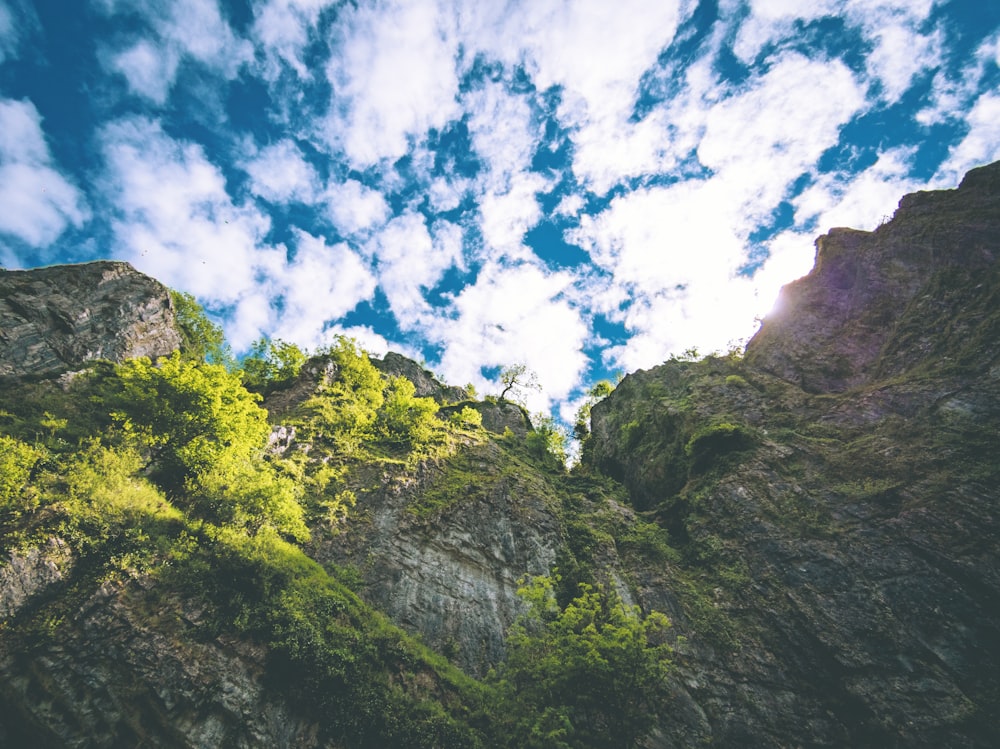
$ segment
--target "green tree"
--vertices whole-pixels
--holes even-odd
[[[669,620],[657,611],[644,616],[637,606],[627,606],[614,590],[601,586],[580,585],[580,595],[560,610],[553,590],[559,578],[537,577],[523,584],[519,593],[528,605],[528,612],[517,621],[508,634],[508,657],[493,677],[501,696],[499,718],[510,738],[510,746],[552,749],[629,749],[637,744],[655,724],[657,711],[664,701],[664,686],[672,651],[666,639]]]
[[[526,442],[529,452],[537,458],[550,461],[561,467],[565,465],[567,436],[562,427],[550,416],[538,412],[532,418],[532,430],[527,433]]]
[[[592,387],[588,392],[588,396],[577,412],[573,432],[575,438],[581,441],[585,440],[590,434],[590,416],[593,405],[602,400],[613,391],[614,387],[608,380],[601,380]]]
[[[122,387],[116,419],[124,432],[148,455],[147,472],[181,506],[200,517],[214,523],[235,525],[254,533],[266,526],[301,541],[308,536],[302,515],[298,489],[292,480],[281,476],[261,457],[270,430],[265,411],[258,406],[260,396],[246,391],[239,372],[228,372],[223,366],[186,361],[177,353],[153,365],[148,358],[133,359],[119,366],[118,374]]]
[[[242,361],[245,383],[247,387],[264,393],[289,382],[297,376],[307,359],[306,355],[296,344],[277,339],[271,339],[267,337],[261,337],[252,346],[249,353]]]
[[[438,422],[435,416],[438,410],[438,405],[432,398],[415,397],[415,386],[409,379],[399,376],[392,376],[384,388],[384,399],[377,416],[378,430],[381,437],[391,442],[404,443],[414,446],[427,443],[432,437]]]
[[[378,412],[384,401],[384,384],[381,375],[354,340],[339,336],[333,344],[321,350],[319,354],[331,358],[336,370],[331,382],[321,389],[319,393],[303,403],[301,410],[308,425],[321,438],[325,437],[346,453],[352,453],[363,440],[372,438]]]
[[[33,471],[45,453],[40,449],[16,439],[5,435],[0,435],[0,520],[17,518],[37,506],[38,500],[37,493],[30,486]]]
[[[223,366],[186,361],[176,352],[154,364],[146,357],[130,360],[119,366],[118,375],[123,387],[115,417],[126,432],[135,436],[150,453],[150,468],[154,479],[168,492],[181,491],[224,462],[248,460],[263,448],[270,429],[266,420],[266,412],[258,406],[259,396],[244,389],[239,373],[228,372]]]
[[[172,290],[170,294],[177,324],[182,336],[182,351],[185,358],[197,361],[223,365],[229,370],[235,365],[232,353],[221,328],[210,320],[202,307],[191,294]]]
[[[541,386],[538,382],[536,374],[523,363],[518,363],[502,367],[499,376],[499,381],[502,388],[497,400],[504,401],[510,393],[515,403],[522,404],[529,390],[541,391]]]

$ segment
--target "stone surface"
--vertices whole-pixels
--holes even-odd
[[[62,627],[60,639],[5,638],[0,643],[0,738],[4,746],[96,747],[317,747],[316,726],[296,717],[294,707],[264,684],[266,651],[252,643],[219,639],[204,641],[195,628],[201,613],[188,607],[183,600],[157,598],[152,610],[145,590],[152,582],[140,580],[125,585],[105,584],[86,598],[73,616],[73,627]]]
[[[465,388],[444,385],[430,372],[414,361],[394,352],[389,352],[382,358],[371,357],[372,364],[385,375],[392,376],[401,376],[410,380],[415,385],[415,396],[420,397],[431,397],[440,404],[455,403],[469,399],[469,391]]]
[[[532,486],[532,476],[515,474],[499,446],[490,442],[470,446],[449,460],[425,462],[418,470],[395,475],[387,472],[380,480],[381,488],[361,493],[349,523],[340,533],[318,544],[317,559],[351,565],[362,572],[364,597],[405,629],[419,633],[426,644],[448,655],[466,672],[481,675],[503,658],[505,631],[524,608],[516,593],[521,576],[549,574],[562,542],[560,524],[545,495]]]
[[[884,360],[883,347],[905,343],[905,355],[920,358],[932,353],[920,340],[899,341],[897,328],[916,311],[912,306],[935,299],[935,283],[944,273],[957,273],[974,286],[980,273],[994,271],[1000,250],[1000,163],[972,170],[957,190],[917,193],[903,198],[892,220],[871,233],[848,229],[834,229],[817,240],[816,264],[811,274],[783,288],[775,309],[746,348],[747,363],[796,384],[810,392],[840,392],[900,369],[906,363]],[[917,313],[916,317],[923,323],[945,324],[946,306]],[[956,278],[948,285],[962,287]]]
[[[47,377],[83,367],[90,361],[104,359],[119,362],[132,357],[166,355],[179,348],[181,343],[168,290],[160,283],[136,271],[128,263],[101,261],[78,265],[57,266],[21,271],[0,270],[0,378],[35,376]]]
[[[700,596],[682,595],[677,625],[691,648],[678,660],[692,700],[705,717],[706,743],[718,746],[986,747],[1000,745],[1000,730],[990,716],[1000,713],[1000,621],[1000,494],[995,449],[1000,420],[1000,166],[973,171],[958,190],[906,196],[893,220],[873,233],[837,230],[820,239],[816,270],[784,289],[781,307],[749,344],[744,361],[672,362],[627,376],[612,395],[593,407],[593,442],[586,453],[591,462],[624,481],[636,506],[652,511],[686,553],[685,567],[660,571],[644,588],[643,604],[655,604],[666,591],[687,591],[692,581],[704,580]],[[690,736],[690,725],[669,717],[662,731],[680,744]],[[737,425],[745,441],[719,436],[719,424]]]

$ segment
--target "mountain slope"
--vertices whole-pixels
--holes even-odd
[[[870,233],[838,229],[819,239],[814,272],[785,288],[778,307],[742,355],[676,360],[628,376],[594,408],[581,464],[568,474],[548,453],[520,407],[445,387],[416,364],[393,354],[372,363],[345,343],[307,362],[297,377],[268,385],[264,401],[273,431],[245,476],[216,481],[200,455],[188,480],[161,483],[163,444],[121,394],[157,375],[92,359],[164,353],[185,340],[166,310],[147,349],[140,334],[130,349],[90,340],[141,325],[123,320],[116,294],[139,309],[167,309],[162,287],[118,263],[24,272],[16,277],[17,331],[27,331],[25,288],[47,288],[39,278],[71,277],[76,291],[26,333],[4,337],[11,362],[41,340],[89,353],[59,356],[0,381],[0,740],[41,746],[515,746],[518,718],[503,695],[509,627],[528,609],[516,590],[523,575],[559,574],[553,594],[564,607],[586,582],[671,619],[674,658],[665,693],[649,708],[657,719],[642,746],[995,747],[1000,741],[1000,163],[970,172],[958,190],[905,196],[891,222]],[[312,536],[294,541],[273,521],[291,507],[253,504],[279,496],[294,499]],[[602,718],[591,733],[563,727],[535,745],[601,746]],[[176,360],[166,368],[231,383],[223,372]],[[132,281],[107,294],[101,280],[108,272]],[[52,379],[67,369],[86,369],[81,376]]]

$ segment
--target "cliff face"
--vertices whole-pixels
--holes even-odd
[[[153,358],[170,353],[181,346],[181,336],[176,327],[169,292],[162,284],[136,271],[125,262],[95,262],[80,265],[56,266],[28,271],[0,270],[0,378],[46,376],[79,369],[96,358],[118,361],[141,356]]]
[[[815,268],[808,276],[783,288],[776,307],[746,349],[747,365],[790,381],[810,393],[837,392],[903,373],[919,363],[942,364],[958,341],[943,341],[965,337],[964,353],[975,358],[992,354],[985,341],[969,339],[995,300],[981,297],[996,290],[989,281],[996,272],[998,254],[1000,170],[996,164],[971,171],[957,190],[917,193],[903,197],[893,219],[872,233],[836,228],[818,239]],[[974,305],[974,314],[963,307]],[[960,305],[956,293],[965,297]]]
[[[406,376],[449,417],[468,405],[482,415],[484,430],[461,430],[447,449],[415,459],[389,449],[375,461],[335,459],[294,429],[297,409],[338,375],[332,360],[317,359],[266,401],[279,436],[272,448],[309,472],[330,469],[337,496],[350,494],[355,504],[336,515],[313,514],[308,555],[350,582],[362,598],[472,675],[481,675],[504,658],[506,630],[522,608],[515,592],[520,576],[561,570],[567,591],[578,581],[601,580],[617,588],[625,601],[669,614],[677,640],[670,698],[646,747],[992,747],[1000,744],[1000,620],[1000,466],[996,461],[1000,400],[1000,164],[970,172],[958,190],[906,196],[893,220],[871,233],[837,229],[818,240],[816,269],[784,289],[779,306],[741,356],[675,361],[631,374],[594,409],[581,467],[566,475],[526,446],[532,427],[513,403],[467,402],[465,390],[445,387],[415,363],[393,354],[374,364],[386,375]],[[35,539],[0,568],[0,714],[0,739],[42,745],[275,746],[365,745],[331,740],[321,714],[307,713],[286,688],[300,679],[253,638],[205,624],[205,614],[176,581],[164,589],[155,574],[133,570],[112,582],[98,582],[59,540]],[[167,352],[169,305],[155,281],[136,282],[126,265],[98,264],[38,273],[80,275],[75,305],[32,304],[23,289],[38,288],[51,300],[53,283],[15,275],[20,313],[6,337],[0,363],[34,358],[30,374],[58,373],[125,339],[110,357]],[[388,679],[395,686],[433,682],[405,653],[395,661]],[[252,580],[233,579],[234,600],[256,596]],[[145,297],[115,302],[113,284]],[[351,641],[359,653],[369,647],[359,634]],[[73,344],[87,334],[104,343]],[[145,342],[141,325],[158,332]]]
[[[655,513],[711,588],[716,637],[690,605],[679,624],[695,648],[686,662],[695,701],[705,710],[714,743],[729,746],[992,746],[1000,739],[996,725],[1000,644],[1000,532],[995,447],[1000,428],[1000,168],[995,165],[971,172],[958,190],[904,197],[893,220],[872,233],[837,229],[819,240],[816,267],[809,275],[785,288],[777,311],[748,346],[744,360],[678,361],[628,376],[608,399],[594,407],[590,462],[626,482],[634,503]],[[665,590],[682,590],[683,570],[666,570]]]

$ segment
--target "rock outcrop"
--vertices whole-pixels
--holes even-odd
[[[22,271],[0,270],[0,378],[53,375],[79,369],[97,358],[117,361],[140,356],[155,357],[168,354],[180,347],[182,338],[176,326],[169,292],[162,284],[136,271],[127,263],[102,261],[78,265],[58,266]]]
[[[666,593],[678,595],[684,614],[675,622],[692,647],[681,660],[687,691],[706,717],[707,743],[720,746],[987,747],[1000,744],[1000,730],[990,716],[1000,713],[1000,622],[1000,494],[995,450],[1000,421],[1000,164],[971,172],[958,190],[906,196],[893,220],[872,233],[836,229],[819,241],[816,269],[784,289],[779,308],[748,346],[745,357],[671,363],[629,375],[593,412],[592,464],[624,481],[636,506],[652,511],[685,553],[686,566],[665,570],[643,600],[652,605]],[[663,727],[684,746],[690,725]],[[701,581],[691,596],[691,573]]]
[[[783,288],[776,307],[746,349],[747,364],[799,385],[808,392],[839,392],[904,371],[915,363],[940,358],[942,350],[931,345],[945,324],[951,337],[966,337],[978,322],[941,294],[979,290],[996,271],[1000,242],[1000,163],[972,170],[956,190],[917,193],[903,197],[892,220],[872,232],[836,228],[818,239],[815,268],[808,276]],[[980,353],[989,353],[977,340],[972,342]]]

